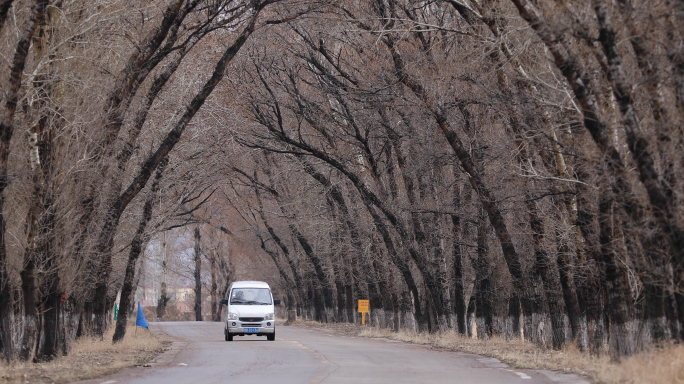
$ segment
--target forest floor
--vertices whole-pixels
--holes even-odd
[[[440,349],[470,353],[498,358],[503,362],[517,368],[528,369],[542,369],[582,375],[595,383],[617,384],[641,383],[645,384],[684,383],[684,345],[663,345],[617,361],[612,361],[607,353],[599,356],[580,351],[574,343],[560,350],[544,349],[523,340],[507,340],[495,337],[488,340],[471,339],[462,336],[454,331],[430,334],[405,331],[394,332],[388,329],[345,323],[325,324],[311,321],[297,320],[294,325],[326,329],[358,337],[383,338],[417,344],[427,345]]]
[[[143,328],[135,329],[135,318],[129,324],[123,341],[112,345],[112,338],[115,326],[110,327],[109,331],[102,340],[98,338],[81,338],[75,341],[69,354],[65,356],[60,356],[49,362],[42,363],[22,362],[15,362],[8,364],[0,361],[0,383],[69,383],[75,381],[91,379],[113,373],[122,369],[135,366],[143,366],[164,350],[171,342],[154,336],[149,330]]]

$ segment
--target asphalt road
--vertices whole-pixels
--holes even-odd
[[[586,384],[585,379],[572,375],[565,375],[544,371],[514,369],[495,359],[469,354],[440,351],[426,347],[380,339],[357,338],[329,331],[278,325],[275,341],[267,341],[265,337],[249,336],[237,337],[231,342],[224,341],[223,323],[201,322],[167,322],[163,323],[149,323],[151,328],[176,340],[171,350],[164,353],[148,367],[131,368],[103,378],[82,382],[82,384],[147,383],[372,383],[519,383],[527,384],[540,383]]]

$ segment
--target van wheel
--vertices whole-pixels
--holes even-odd
[[[233,341],[233,335],[227,332],[225,332],[225,341]]]
[[[267,340],[270,341],[275,341],[275,333],[271,333],[273,334],[267,334]]]

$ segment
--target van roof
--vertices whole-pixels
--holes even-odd
[[[232,289],[233,288],[269,288],[270,290],[270,286],[267,283],[259,281],[236,281],[231,284]]]

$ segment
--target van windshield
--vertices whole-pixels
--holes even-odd
[[[230,300],[230,304],[249,305],[268,305],[272,304],[272,301],[270,291],[268,288],[235,288],[231,291]]]

